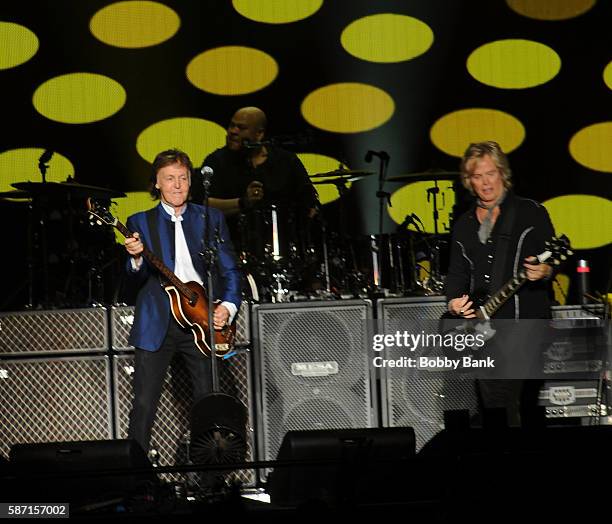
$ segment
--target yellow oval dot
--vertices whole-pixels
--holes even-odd
[[[478,48],[471,53],[467,61],[467,68],[470,74],[477,80],[487,85],[499,88],[510,89],[522,89],[532,87],[546,83],[557,75],[561,66],[561,60],[557,53],[548,46],[534,41],[515,39],[509,39],[488,43]]]
[[[39,159],[46,149],[41,148],[21,148],[5,151],[0,154],[0,173],[4,174],[0,179],[0,191],[10,191],[15,189],[10,185],[17,182],[42,182],[42,176],[39,169]],[[74,177],[74,167],[70,161],[62,155],[54,152],[50,160],[47,162],[48,166],[45,177],[46,181],[51,182],[60,182],[65,181],[70,176]]]
[[[604,246],[612,242],[612,227],[608,227],[612,222],[612,201],[598,196],[579,194],[572,194],[553,198],[543,203],[549,213],[557,235],[566,234],[569,239],[573,249],[590,249]]]
[[[508,153],[519,147],[525,137],[525,129],[519,120],[507,113],[498,110],[479,108],[472,108],[457,111],[447,114],[436,121],[430,131],[430,138],[434,145],[444,152],[452,156],[461,157],[470,143],[491,140],[497,141],[504,152]]]
[[[73,73],[52,78],[40,85],[33,94],[33,102],[35,109],[44,116],[55,121],[72,124],[80,124],[94,122],[110,117],[122,108],[126,100],[126,93],[122,86],[114,80],[103,75],[88,73]]]
[[[340,168],[348,168],[344,165],[339,160],[325,155],[309,153],[299,153],[298,156],[302,162],[310,177],[311,176],[336,170]],[[318,192],[321,204],[331,203],[339,198],[339,193],[337,188],[334,184],[320,183],[314,184]],[[317,178],[311,180],[314,182],[329,182],[337,177],[330,178]],[[346,188],[350,188],[351,184],[349,181]]]
[[[6,69],[18,66],[30,60],[36,53],[39,47],[39,41],[36,35],[29,29],[21,25],[14,23],[0,21],[0,69]]]
[[[391,206],[387,207],[388,214],[396,224],[401,224],[407,215],[414,213],[420,218],[423,223],[425,232],[434,233],[435,229],[433,214],[433,202],[431,196],[428,202],[428,189],[436,186],[433,182],[422,181],[409,184],[393,192],[391,198]],[[448,233],[450,225],[450,218],[455,200],[452,181],[441,181],[436,184],[440,191],[437,196],[438,222],[438,233]],[[411,224],[410,229],[416,230]]]
[[[370,130],[380,126],[390,119],[395,109],[394,101],[385,91],[372,85],[357,83],[338,83],[319,88],[307,95],[301,105],[301,111],[303,116],[311,125],[327,131],[342,133],[356,133]]]
[[[233,0],[234,9],[244,17],[254,21],[272,24],[280,24],[289,23],[304,19],[312,15],[317,12],[323,3],[323,0]]]
[[[136,142],[136,148],[141,157],[152,163],[156,155],[162,151],[173,148],[177,148],[187,153],[195,166],[200,165],[204,158],[215,149],[221,147],[225,144],[226,130],[219,125],[208,120],[186,117],[178,117],[155,123],[143,130],[139,135]]]
[[[111,4],[101,9],[91,18],[89,26],[92,33],[97,39],[109,45],[124,48],[141,48],[156,45],[169,39],[176,34],[180,26],[180,18],[172,9],[160,3],[151,1],[123,1]]]
[[[612,172],[612,122],[603,122],[588,126],[580,130],[570,139],[569,150],[572,157],[579,163],[590,169],[607,172]]]
[[[604,71],[603,76],[605,84],[612,90],[612,61],[605,67]]]
[[[385,13],[368,16],[354,21],[345,28],[341,36],[341,43],[345,50],[352,55],[363,60],[374,62],[387,63],[399,62],[412,59],[426,52],[432,45],[434,38],[433,32],[428,25],[420,20],[409,16]]]
[[[275,60],[265,52],[252,48],[236,46],[228,46],[205,51],[191,60],[187,67],[187,78],[196,87],[204,91],[220,95],[238,95],[255,92],[262,89],[272,83],[278,74],[278,66]]]
[[[510,8],[516,12],[524,16],[535,19],[552,21],[559,20],[564,20],[580,16],[592,8],[595,4],[597,0],[506,0]]]

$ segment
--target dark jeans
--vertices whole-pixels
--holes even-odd
[[[183,330],[171,317],[167,334],[159,350],[152,352],[139,349],[135,350],[135,370],[133,382],[134,399],[129,419],[128,438],[135,439],[148,453],[152,427],[154,422],[158,404],[162,389],[170,363],[177,353],[181,353],[186,362],[191,378],[194,402],[212,391],[212,383],[210,358],[203,355],[194,344],[193,336],[191,330]]]
[[[485,417],[487,410],[498,409],[502,408],[506,410],[506,419],[509,426],[518,427],[526,425],[532,422],[538,422],[538,394],[543,381],[532,379],[478,379],[476,383],[478,402],[481,419]]]

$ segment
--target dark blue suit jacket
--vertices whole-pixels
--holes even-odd
[[[157,271],[144,261],[139,271],[134,271],[128,256],[127,265],[128,277],[140,280],[141,286],[137,295],[134,320],[129,339],[129,343],[135,347],[150,351],[158,350],[166,336],[171,316],[169,299],[160,282]],[[240,273],[237,267],[233,248],[222,212],[214,208],[210,208],[211,236],[213,240],[217,234],[223,240],[218,245],[217,261],[213,284],[216,299],[233,303],[239,308],[241,301]],[[205,219],[205,207],[189,202],[183,216],[182,227],[195,269],[205,282],[205,270],[202,258],[199,254],[204,249]],[[174,270],[175,259],[174,238],[174,224],[160,203],[156,209],[156,215],[162,253],[156,253],[170,269]],[[129,217],[126,225],[130,231],[140,233],[140,237],[144,245],[154,252],[154,244],[152,240],[146,212],[140,212]]]

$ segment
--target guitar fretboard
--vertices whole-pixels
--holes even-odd
[[[520,288],[527,280],[525,272],[521,271],[518,276],[509,281],[483,305],[484,311],[489,318],[496,313]],[[481,318],[485,318],[481,310],[476,313]]]
[[[165,265],[161,259],[145,246],[144,247],[142,254],[145,259],[158,270],[160,274],[186,298],[190,301],[197,299],[197,295],[187,286]],[[119,230],[121,234],[127,238],[133,237],[133,233],[127,227],[117,220],[114,225]]]

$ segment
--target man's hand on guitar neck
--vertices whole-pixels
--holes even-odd
[[[526,278],[531,281],[535,281],[543,279],[547,279],[551,277],[553,270],[552,266],[543,263],[539,263],[536,257],[533,256],[525,258],[524,265]]]
[[[454,315],[464,318],[476,318],[476,313],[474,309],[472,309],[473,301],[471,301],[468,295],[465,294],[460,297],[449,300],[448,306],[449,312]]]
[[[140,239],[139,233],[135,232],[132,237],[126,237],[124,244],[126,249],[128,253],[132,258],[132,266],[135,270],[139,269],[142,263],[142,254],[144,247]]]

